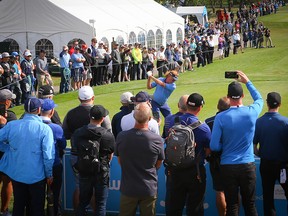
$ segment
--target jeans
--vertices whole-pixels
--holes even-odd
[[[256,180],[256,167],[254,163],[246,163],[248,164],[221,165],[222,180],[224,178],[224,189],[225,197],[227,205],[227,209],[226,216],[238,216],[239,210],[238,192],[240,188],[241,197],[244,210],[246,216],[258,216],[255,204]]]
[[[24,216],[25,211],[25,207],[30,209],[29,210],[29,215],[32,216],[44,216],[45,214],[44,210],[45,200],[46,179],[44,179],[40,181],[33,184],[27,184],[19,182],[12,180],[13,190],[14,199],[13,210],[13,216]]]
[[[113,71],[111,81],[111,83],[115,82],[119,82],[119,76],[121,67],[120,69],[120,66],[122,66],[118,63],[113,63],[113,67],[112,65]]]
[[[76,215],[78,216],[82,216],[86,215],[86,209],[85,211],[86,206],[90,203],[91,198],[93,194],[93,188],[95,193],[95,198],[96,210],[95,215],[100,216],[105,216],[106,214],[106,204],[108,196],[109,186],[100,182],[97,182],[97,176],[81,177],[80,175],[79,182],[80,193],[79,198],[79,204],[78,206]]]
[[[136,65],[134,62],[133,69],[132,73],[130,77],[131,77],[131,80],[135,80],[137,77],[137,80],[140,80],[141,79],[140,74],[141,68],[141,64],[138,62]]]
[[[262,180],[263,198],[263,200],[264,216],[276,216],[276,211],[274,203],[274,190],[275,182],[278,180],[280,183],[280,170],[284,168],[285,166],[280,162],[269,161],[267,160],[261,159],[260,168],[260,172]],[[280,184],[282,187],[285,193],[286,199],[288,202],[288,182],[286,179],[286,183],[282,184]],[[286,207],[286,215],[288,214],[288,210]],[[288,170],[286,166],[286,172],[286,174]],[[284,211],[284,209],[281,210]]]
[[[63,68],[60,68],[61,77],[60,88],[59,92],[61,93],[65,93],[69,91],[70,83],[71,73],[70,69],[66,68],[67,69]],[[70,71],[67,71],[68,70]]]
[[[201,182],[197,177],[197,170],[196,165],[190,168],[177,171],[171,171],[171,175],[168,179],[171,185],[166,185],[169,189],[171,194],[166,194],[166,198],[170,201],[168,211],[168,213],[166,209],[167,216],[182,216],[182,212],[186,203],[186,212],[187,216],[204,216],[204,205],[203,207],[204,200],[204,196],[206,188],[206,171],[204,166],[200,164],[200,170]]]

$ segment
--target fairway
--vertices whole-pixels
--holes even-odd
[[[275,91],[279,92],[282,97],[282,105],[279,112],[283,115],[288,116],[288,45],[287,41],[288,31],[288,6],[281,7],[279,13],[259,18],[271,31],[271,35],[275,48],[263,48],[261,49],[247,48],[241,53],[234,55],[230,53],[230,57],[223,60],[215,59],[213,64],[198,69],[194,72],[189,72],[181,73],[178,81],[176,82],[177,88],[172,94],[168,101],[173,113],[177,112],[177,103],[179,98],[184,94],[190,94],[196,92],[202,94],[205,100],[204,108],[199,117],[202,121],[216,113],[216,105],[219,98],[227,94],[227,86],[232,80],[224,79],[224,72],[228,70],[241,70],[246,73],[255,86],[260,92],[265,101],[268,92]],[[120,95],[126,91],[130,91],[135,94],[141,90],[146,91],[150,94],[153,94],[153,89],[148,91],[146,88],[146,80],[141,80],[122,83],[115,83],[107,85],[94,87],[95,97],[95,104],[100,104],[106,107],[110,112],[110,118],[112,119],[113,115],[119,111],[120,105]],[[58,105],[57,110],[62,120],[69,109],[73,108],[79,104],[77,97],[77,92],[71,92],[66,94],[56,95],[54,98]],[[248,105],[253,101],[245,86],[244,88],[244,105]],[[13,108],[18,117],[24,112],[23,106]],[[262,114],[267,111],[266,104],[263,109]]]

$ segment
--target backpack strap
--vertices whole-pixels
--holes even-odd
[[[199,120],[195,122],[194,122],[188,126],[192,128],[192,130],[193,130],[197,128],[201,125],[204,124]]]
[[[197,178],[200,183],[202,183],[202,181],[200,171],[200,162],[201,156],[201,152],[200,150],[197,154],[195,159],[196,163],[197,174]],[[193,130],[197,128],[201,125],[204,124],[199,120],[195,122],[194,122],[188,126],[192,128],[192,130]]]
[[[180,124],[181,120],[180,122],[180,116],[176,116],[174,119],[174,124]]]

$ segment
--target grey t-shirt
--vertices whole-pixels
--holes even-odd
[[[135,197],[144,196],[153,196],[157,194],[157,183],[158,179],[156,167],[155,167],[157,160],[164,160],[164,150],[162,138],[158,135],[148,130],[142,130],[133,128],[127,131],[123,131],[118,134],[116,141],[115,155],[120,156],[122,173],[121,178],[121,184],[120,189],[121,193],[127,196]]]

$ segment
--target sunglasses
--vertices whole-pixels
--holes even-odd
[[[178,80],[178,76],[174,74],[171,72],[168,74],[172,76],[174,80]]]

